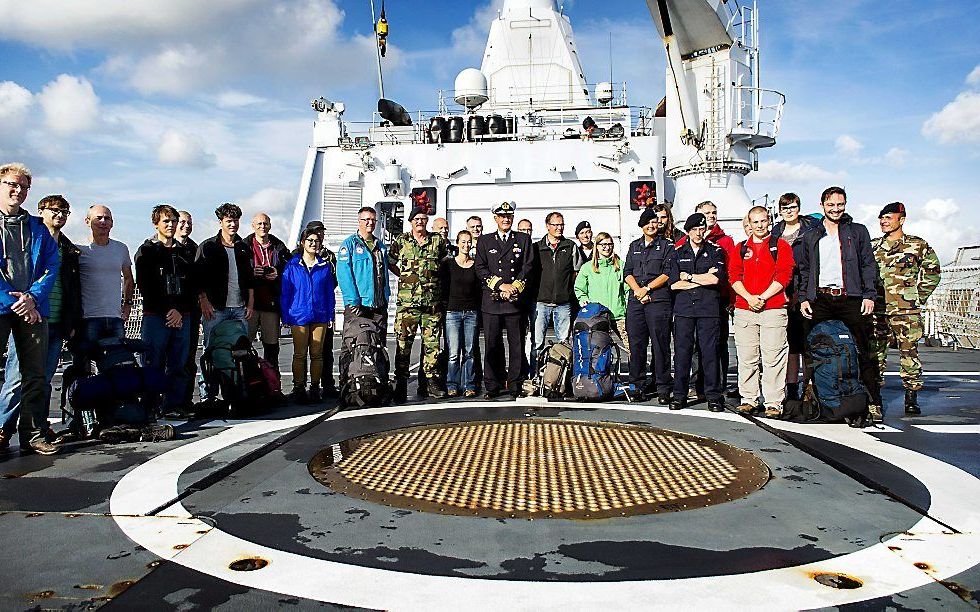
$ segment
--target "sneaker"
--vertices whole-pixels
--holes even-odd
[[[472,389],[467,389],[469,390],[464,391],[463,396],[465,398],[470,399],[476,397],[478,393],[477,391]]]
[[[870,423],[874,424],[883,422],[883,415],[882,410],[880,406],[873,404],[868,405],[868,415]]]
[[[32,440],[25,445],[21,445],[21,452],[27,454],[36,453],[42,455],[53,455],[58,454],[61,450],[59,446],[48,441],[42,437],[39,437]]]
[[[429,395],[434,399],[442,399],[447,396],[447,392],[438,387],[434,387],[431,391]]]
[[[777,419],[781,419],[783,416],[783,411],[782,406],[775,405],[777,406],[766,406],[763,415],[766,418]]]
[[[8,449],[10,444],[10,436],[1,432],[0,433],[0,451],[4,451]]]
[[[450,389],[452,390],[447,391],[447,397],[451,398],[455,398],[460,396],[460,395],[459,391],[455,389]]]
[[[745,415],[753,415],[759,411],[759,406],[745,402],[735,408],[735,412]]]
[[[164,425],[154,424],[141,427],[139,440],[142,442],[153,442],[168,441],[174,439],[175,435],[175,430],[171,425],[167,424]]]

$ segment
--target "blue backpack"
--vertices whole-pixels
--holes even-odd
[[[844,323],[838,320],[829,320],[817,324],[808,335],[807,340],[812,362],[812,376],[813,388],[820,411],[820,421],[848,421],[864,418],[867,413],[868,401],[868,393],[860,378],[860,367],[857,347],[850,331]]]
[[[572,384],[573,396],[580,399],[600,400],[612,397],[618,373],[618,352],[614,353],[615,347],[612,337],[613,323],[610,311],[599,303],[588,303],[580,309],[573,327],[572,342],[573,353]]]

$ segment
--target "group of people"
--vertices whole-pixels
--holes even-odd
[[[384,331],[391,300],[395,302],[394,402],[406,402],[413,342],[422,333],[418,394],[425,397],[519,396],[542,362],[549,327],[558,341],[568,340],[577,307],[592,302],[607,307],[629,362],[629,390],[633,399],[651,397],[674,410],[704,400],[711,411],[725,410],[729,328],[733,324],[738,360],[738,411],[778,416],[785,398],[798,396],[807,332],[820,321],[837,318],[849,327],[859,347],[862,379],[870,394],[872,419],[882,419],[880,388],[889,343],[900,348],[906,413],[918,413],[916,393],[923,384],[915,346],[922,335],[921,307],[939,282],[939,259],[924,240],[904,233],[905,206],[896,202],[883,207],[879,219],[882,236],[872,241],[868,229],[847,216],[845,190],[834,186],[822,192],[820,216],[802,216],[797,195],[782,195],[775,226],[767,208],[753,207],[745,217],[746,239],[737,244],[717,223],[717,206],[703,201],[678,229],[667,203],[643,209],[638,224],[643,233],[619,256],[611,233],[594,233],[588,220],[577,224],[574,241],[564,237],[564,216],[558,210],[546,216],[546,235],[534,242],[529,219],[514,225],[515,205],[506,201],[492,210],[495,231],[484,234],[482,218],[472,215],[451,244],[448,220],[434,219],[431,232],[426,208],[416,207],[409,215],[410,230],[387,244],[376,236],[377,212],[367,205],[358,211],[357,230],[342,242],[336,255],[324,246],[324,224],[315,220],[305,227],[294,250],[271,234],[271,218],[261,213],[252,218],[252,234],[240,238],[241,208],[224,203],[215,210],[219,231],[199,244],[192,239],[192,215],[164,203],[151,209],[153,232],[131,259],[128,246],[110,237],[114,219],[108,207],[93,204],[86,213],[89,240],[75,245],[62,232],[72,207],[61,194],[40,198],[37,217],[23,209],[33,176],[21,163],[0,165],[0,237],[5,258],[0,270],[0,339],[9,348],[0,402],[0,451],[17,431],[23,451],[54,454],[73,431],[56,436],[48,422],[51,383],[64,343],[83,360],[82,348],[105,338],[124,336],[137,285],[142,295],[144,365],[164,371],[173,382],[161,400],[161,413],[187,411],[192,400],[199,332],[207,348],[212,331],[223,321],[237,321],[253,341],[261,340],[263,355],[278,371],[280,326],[289,325],[293,341],[291,398],[300,403],[336,396],[333,351],[336,288],[340,289],[345,314],[373,318]],[[390,275],[398,278],[395,296],[390,295]]]

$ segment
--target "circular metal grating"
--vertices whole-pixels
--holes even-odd
[[[339,492],[392,506],[439,513],[501,517],[544,518],[600,518],[692,509],[741,498],[762,487],[770,478],[767,464],[751,453],[711,439],[651,427],[600,422],[534,419],[434,425],[389,431],[332,445],[315,454],[308,467],[314,478]]]

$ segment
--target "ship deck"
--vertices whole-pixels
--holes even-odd
[[[977,609],[980,594],[980,352],[924,347],[921,352],[927,372],[919,418],[902,415],[902,390],[894,366],[887,376],[885,425],[859,430],[840,425],[799,425],[706,412],[703,405],[673,413],[652,403],[494,402],[459,400],[337,412],[332,405],[288,406],[256,420],[176,422],[178,438],[170,442],[109,445],[79,442],[57,457],[0,455],[0,528],[5,534],[0,609],[41,609],[323,609],[475,609],[718,608]],[[410,435],[425,435],[433,428],[460,432],[459,423],[482,426],[570,426],[620,435],[658,431],[679,451],[663,460],[685,472],[691,444],[729,450],[748,460],[730,469],[756,483],[709,499],[689,491],[691,505],[670,499],[643,506],[644,511],[568,517],[510,514],[508,507],[535,492],[502,489],[486,513],[437,508],[444,496],[466,498],[457,485],[412,507],[410,486],[401,486],[401,503],[320,483],[309,463],[321,451],[337,459],[371,448],[364,479],[404,478],[413,461],[398,461],[412,446],[390,451],[347,441],[403,429]],[[598,436],[581,445],[583,471],[609,469],[620,475],[606,493],[630,490],[630,460]],[[486,480],[485,469],[500,469],[501,459],[487,456],[476,465],[440,464],[421,475],[468,470],[473,481]],[[590,505],[589,474],[566,474]],[[450,438],[453,444],[489,444],[492,438]],[[723,479],[708,465],[704,481]],[[546,439],[542,453],[556,450]]]

